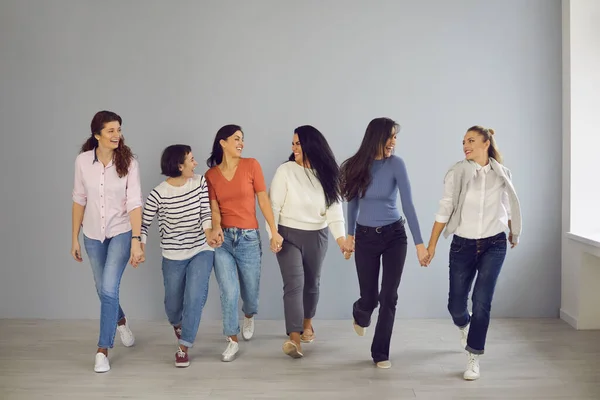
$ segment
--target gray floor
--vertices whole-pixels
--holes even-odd
[[[192,364],[187,370],[174,368],[175,337],[165,321],[149,322],[131,321],[137,344],[128,350],[118,343],[110,355],[112,370],[105,374],[93,373],[93,359],[97,337],[97,321],[0,320],[0,399],[99,399],[113,398],[146,399],[357,399],[533,399],[600,400],[600,331],[576,331],[560,320],[528,319],[492,320],[486,355],[481,360],[482,378],[474,383],[461,380],[466,357],[460,348],[458,331],[446,320],[397,320],[392,345],[392,370],[375,369],[369,357],[372,329],[363,337],[356,336],[349,321],[315,321],[317,340],[304,346],[305,359],[293,360],[281,352],[283,321],[258,321],[254,340],[242,343],[238,359],[230,363],[220,362],[220,354],[226,345],[218,321],[203,323],[200,328],[196,347],[190,352]]]

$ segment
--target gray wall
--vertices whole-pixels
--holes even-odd
[[[466,127],[480,123],[494,128],[519,192],[525,219],[521,246],[509,252],[498,286],[493,312],[495,316],[554,317],[558,314],[560,290],[561,114],[560,4],[558,0],[440,1],[305,1],[105,2],[3,0],[0,4],[0,105],[2,188],[0,259],[0,317],[71,318],[98,318],[99,309],[89,265],[76,263],[69,257],[73,163],[79,147],[88,134],[91,117],[100,109],[111,109],[124,116],[124,135],[141,161],[144,196],[160,181],[159,158],[163,147],[176,142],[191,144],[198,159],[206,159],[216,129],[227,123],[241,123],[246,133],[245,156],[258,158],[269,182],[277,165],[288,156],[294,127],[311,123],[324,132],[341,162],[356,150],[370,119],[388,115],[402,124],[396,153],[406,159],[423,236],[428,239],[447,167],[462,158],[461,141]],[[434,263],[426,270],[419,267],[412,245],[399,292],[398,317],[446,317],[448,240],[441,240]],[[146,263],[138,269],[127,268],[121,287],[122,306],[133,319],[164,319],[158,235],[153,229]],[[318,318],[349,318],[358,290],[354,264],[343,260],[332,241],[322,278]],[[260,318],[282,318],[282,284],[275,258],[268,250],[264,255]],[[218,291],[213,276],[204,318],[220,319]]]

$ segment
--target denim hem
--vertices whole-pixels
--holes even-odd
[[[484,350],[478,350],[474,349],[467,345],[465,348],[465,350],[473,354],[478,355],[482,355],[484,354]]]
[[[239,326],[236,332],[234,332],[230,333],[225,331],[223,333],[225,337],[236,336],[240,334],[240,331]]]
[[[179,344],[188,347],[186,348],[191,348],[193,347],[193,343],[186,341],[182,339],[179,339]]]

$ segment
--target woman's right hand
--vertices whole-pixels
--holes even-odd
[[[77,239],[72,242],[71,254],[74,259],[78,262],[83,262],[82,258],[80,245],[78,239]]]

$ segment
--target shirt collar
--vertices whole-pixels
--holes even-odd
[[[94,156],[93,159],[92,165],[99,161],[97,155],[97,147],[95,147],[93,151]],[[107,168],[112,166],[113,165],[113,161],[112,159],[106,167]]]
[[[476,164],[476,168],[477,172],[482,172],[486,174],[491,170],[491,162],[488,162],[488,164],[484,166],[482,166],[478,164]]]

